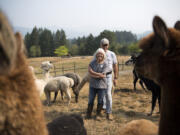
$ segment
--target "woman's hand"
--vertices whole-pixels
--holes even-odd
[[[105,78],[106,76],[107,75],[103,73],[99,73],[99,77],[101,78]]]

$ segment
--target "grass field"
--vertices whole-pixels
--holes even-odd
[[[157,105],[152,116],[147,116],[151,109],[151,92],[145,92],[137,82],[137,92],[133,92],[133,85],[132,66],[128,67],[120,67],[118,83],[114,91],[113,98],[113,111],[114,121],[109,121],[105,119],[105,113],[100,122],[95,120],[96,105],[96,101],[95,104],[93,114],[93,118],[89,120],[84,119],[85,126],[89,135],[117,135],[123,125],[128,122],[135,119],[148,119],[152,121],[156,124],[158,124],[159,118],[159,114],[155,113],[159,110]],[[89,84],[87,83],[80,92],[79,103],[75,103],[74,96],[72,92],[72,99],[70,104],[68,107],[66,106],[67,98],[63,102],[61,99],[59,94],[56,101],[56,102],[50,106],[44,106],[44,112],[47,123],[48,122],[57,117],[63,114],[72,113],[79,113],[85,118],[88,101],[88,94]],[[46,58],[35,58],[29,59],[30,65],[34,66],[36,70],[34,71],[40,72],[40,66],[41,62],[47,60],[51,60],[56,67],[62,67],[62,64],[66,68],[71,66],[75,63],[80,67],[86,67],[92,58],[93,57],[86,57],[64,58],[59,58],[50,57]],[[118,56],[118,60],[120,63],[126,61],[128,58],[128,56]],[[87,69],[83,70],[78,70],[76,71],[82,78],[87,71]],[[43,103],[45,99],[44,94],[41,99]],[[51,75],[54,76],[53,72]],[[40,74],[38,77],[41,78]],[[58,73],[61,74],[61,71]]]

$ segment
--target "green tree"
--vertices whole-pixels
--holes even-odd
[[[31,48],[30,40],[31,38],[29,33],[27,33],[24,38],[24,42],[28,53],[28,56],[30,56],[30,46]]]
[[[110,44],[111,45],[115,43],[116,41],[116,36],[114,32],[108,30],[104,30],[104,31],[100,33],[99,38],[100,36],[100,40],[103,38],[107,38],[109,40]]]
[[[55,50],[53,42],[53,36],[50,30],[46,29],[44,29],[41,33],[39,37],[39,42],[42,54],[42,56],[53,56],[54,54],[54,48]]]
[[[41,55],[41,50],[39,45],[32,45],[30,48],[30,54],[28,54],[32,57],[40,57]]]
[[[69,53],[74,56],[74,55],[78,55],[78,46],[75,44],[73,44],[69,49]]]
[[[119,54],[127,55],[129,51],[127,46],[124,45],[122,46],[118,49]]]
[[[59,30],[57,30],[55,34],[53,39],[54,43],[54,47],[55,49],[59,47],[61,43],[60,39],[61,41],[61,34]]]
[[[94,38],[92,34],[91,34],[87,37],[86,42],[84,46],[85,47],[84,50],[86,55],[92,55],[95,51],[97,48],[95,45],[94,40]]]
[[[130,44],[130,43],[138,41],[137,40],[137,39],[136,35],[130,32],[124,31],[116,31],[115,33],[117,42],[123,44]]]
[[[36,26],[35,26],[32,31],[31,35],[30,36],[30,45],[38,45],[39,43],[39,32]]]
[[[131,54],[136,53],[138,53],[142,50],[138,47],[137,43],[135,43],[137,44],[133,43],[129,46],[128,47],[129,53]]]
[[[66,45],[66,39],[67,41],[66,36],[66,35],[63,29],[61,29],[60,34],[60,42],[59,40],[60,44],[58,45]]]
[[[54,53],[58,56],[64,56],[68,54],[68,49],[63,45],[64,46],[60,46],[56,49],[55,49]]]

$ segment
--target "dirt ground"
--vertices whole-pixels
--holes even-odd
[[[159,110],[158,104],[157,104],[153,114],[152,116],[147,116],[151,109],[151,92],[145,92],[140,86],[138,82],[137,85],[137,89],[136,93],[133,89],[133,84],[132,67],[130,68],[125,69],[127,70],[120,70],[119,72],[118,85],[115,87],[113,95],[113,113],[114,119],[115,120],[111,121],[106,120],[106,115],[104,114],[100,121],[95,120],[96,108],[96,99],[93,114],[93,118],[88,120],[84,119],[84,123],[87,130],[88,135],[118,135],[118,133],[123,125],[128,122],[135,119],[146,119],[150,120],[156,124],[158,125],[159,118],[159,114],[157,113]],[[71,93],[72,97],[71,102],[69,106],[65,105],[67,101],[66,96],[63,102],[61,99],[60,94],[59,94],[55,103],[50,106],[44,106],[44,112],[47,123],[54,119],[55,118],[63,114],[67,114],[76,113],[81,114],[85,118],[88,101],[89,84],[87,83],[80,92],[79,101],[79,103],[75,103],[75,99],[73,93]],[[41,98],[42,102],[46,101],[45,100],[45,98],[44,94]],[[51,96],[53,99],[53,94]],[[82,77],[84,73],[83,72]]]

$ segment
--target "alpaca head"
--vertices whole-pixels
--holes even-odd
[[[137,57],[136,63],[135,66],[135,70],[140,74],[159,83],[160,83],[160,81],[165,79],[165,75],[168,79],[167,75],[171,76],[174,72],[174,67],[180,68],[179,61],[180,63],[180,32],[177,30],[173,28],[167,28],[166,24],[165,23],[160,17],[156,16],[155,16],[153,20],[153,31],[155,32],[147,36],[140,41],[139,46],[142,50],[141,54]],[[178,73],[178,71],[175,71],[176,72]]]
[[[23,39],[20,33],[16,32],[18,33],[14,34],[12,29],[8,22],[7,18],[4,16],[2,12],[0,12],[0,64],[0,74],[3,75],[9,75],[17,69],[21,70],[23,68],[20,66],[22,61],[19,59],[23,59],[26,57],[19,57],[23,55],[24,56],[26,50],[24,45],[23,43]]]
[[[41,64],[41,69],[45,72],[47,72],[54,67],[51,61],[43,61]]]
[[[43,135],[47,135],[47,131],[44,118],[43,113],[41,102],[36,89],[32,75],[32,73],[28,67],[28,63],[25,54],[25,48],[22,37],[19,32],[14,35],[10,25],[5,17],[1,11],[0,14],[0,108],[0,112],[1,116],[0,121],[0,134],[8,134],[19,135],[24,134],[37,135],[41,134]]]

